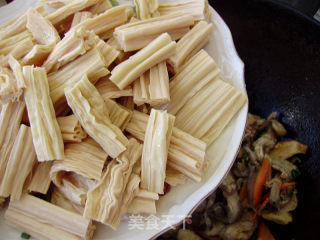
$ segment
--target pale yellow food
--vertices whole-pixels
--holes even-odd
[[[47,15],[46,18],[55,26],[73,14],[96,4],[99,0],[80,0],[76,1],[73,1],[68,4],[67,4]]]
[[[158,0],[134,0],[134,2],[136,6],[137,17],[142,20],[145,19],[153,17],[159,14],[157,10],[159,5],[158,2]]]
[[[50,161],[46,162],[41,162],[37,163],[33,170],[31,177],[31,180],[27,187],[28,191],[31,192],[35,192],[45,194],[47,194],[48,191],[51,183],[50,174],[50,170],[53,163],[53,161]]]
[[[121,153],[126,150],[126,145],[128,144],[128,140],[117,126],[112,123],[109,117],[109,112],[105,104],[103,99],[96,88],[91,84],[86,75],[76,84],[72,87],[66,90],[65,94],[69,105],[85,130],[111,157],[115,158]]]
[[[146,72],[139,77],[133,84],[133,98],[135,103],[139,106],[145,103],[147,103],[154,107],[166,104],[170,101],[170,95],[168,70],[167,69],[166,62],[164,61],[151,68]]]
[[[120,89],[124,89],[126,87],[139,77],[143,73],[152,67],[165,60],[169,58],[174,52],[176,47],[176,42],[172,41],[170,37],[167,33],[163,33],[144,48],[132,56],[127,60],[123,62],[118,65],[112,70],[110,80],[116,84]]]
[[[22,124],[16,137],[9,157],[4,176],[0,184],[0,196],[6,197],[10,196],[10,201],[19,200],[21,196],[24,189],[24,184],[28,176],[31,171],[36,160],[35,153],[32,140],[32,136],[30,128]]]
[[[203,175],[206,168],[206,143],[195,137],[175,127],[174,126],[170,140],[170,144],[168,150],[168,158],[167,162],[169,166],[192,179],[196,181],[200,181]],[[144,141],[144,138],[148,120],[148,115],[137,111],[134,111],[131,119],[126,129],[130,134],[142,141]]]
[[[90,179],[100,180],[102,175],[102,171],[106,160],[108,156],[104,150],[91,138],[88,138],[79,143],[72,143],[66,144],[65,149],[65,155],[64,159],[55,161],[51,169],[50,175],[52,179],[56,179],[58,174],[62,172],[74,172]]]
[[[48,79],[44,68],[35,68],[32,66],[23,66],[23,74],[26,86],[24,97],[26,104],[32,133],[33,141],[38,160],[39,162],[59,159],[63,159],[64,155],[64,147],[63,140],[60,128],[56,119],[52,101],[50,97]]]
[[[105,62],[104,58],[98,49],[96,47],[86,53],[75,60],[66,65],[58,71],[52,73],[48,75],[49,84],[50,88],[50,95],[55,107],[56,113],[58,116],[67,106],[66,99],[64,95],[64,91],[67,87],[72,86],[79,82],[84,75],[87,75],[90,81],[94,83],[100,78],[104,76],[108,75],[109,71],[105,66]],[[75,73],[74,69],[78,69]]]
[[[16,78],[11,70],[6,67],[0,67],[0,104],[5,104],[10,101],[12,102],[17,101],[18,101],[23,91],[23,89],[22,91],[23,86]]]
[[[110,0],[99,0],[96,5],[91,6],[88,10],[89,11],[93,14],[99,14],[104,12],[108,9],[112,8],[112,4],[111,4]]]
[[[109,115],[111,122],[121,129],[123,131],[126,127],[131,118],[132,114],[132,111],[110,99],[106,99],[104,100],[109,112]]]
[[[169,104],[167,109],[170,114],[175,114],[183,107],[186,102],[209,82],[211,81],[219,75],[220,71],[216,65],[215,61],[209,56],[205,50],[201,50],[191,58],[183,65],[179,71],[170,81],[170,94],[171,100]]]
[[[118,228],[121,218],[126,214],[157,214],[156,203],[164,192],[165,183],[175,186],[185,183],[188,178],[198,182],[204,177],[207,167],[206,148],[221,132],[226,125],[246,101],[246,97],[229,85],[217,79],[220,71],[211,57],[202,49],[209,40],[213,26],[209,21],[208,0],[196,0],[160,5],[157,0],[135,0],[137,15],[134,15],[134,6],[127,4],[113,7],[110,0],[41,0],[45,4],[31,9],[0,26],[0,147],[0,205],[11,195],[9,208],[6,213],[6,219],[13,226],[37,239],[91,239],[94,228],[91,221],[98,221],[114,229]],[[49,187],[52,191],[50,204],[25,193],[38,193],[47,194]],[[31,130],[23,124],[18,134],[20,123],[30,124]]]
[[[0,40],[0,54],[4,55],[11,54],[17,51],[16,49],[21,48],[21,45],[25,45],[24,49],[25,48],[29,48],[31,41],[31,43],[33,47],[33,42],[34,40],[32,34],[29,32],[31,31],[24,31],[20,33],[12,36],[3,40]],[[21,57],[24,55],[22,54],[23,55],[19,57]]]
[[[169,144],[175,119],[175,117],[169,114],[165,111],[157,110],[152,109],[149,117],[144,139],[143,151],[141,161],[141,188],[154,192],[161,194],[163,194],[164,185]]]
[[[218,78],[210,82],[207,86],[196,93],[176,114],[176,126],[190,134],[204,141],[209,145],[217,138],[225,127],[233,117],[247,101],[247,97],[237,90],[234,87]]]
[[[56,44],[53,50],[50,54],[46,60],[43,65],[47,72],[55,71],[72,61],[79,56],[85,54],[89,50],[94,47],[95,43],[95,34],[81,28],[78,30],[73,30],[66,33],[64,38]]]
[[[140,179],[139,175],[132,173],[130,176],[124,192],[121,204],[120,211],[121,212],[120,216],[124,216],[127,212],[132,202],[136,196],[139,191],[139,187]],[[118,219],[116,225],[119,225],[120,221]]]
[[[199,21],[203,20],[210,21],[210,14],[208,0],[189,0],[187,1],[182,1],[174,3],[163,4],[159,5],[158,10],[158,11],[162,17],[163,16],[179,12],[185,14],[185,15],[190,14],[194,17],[195,21]]]
[[[60,41],[60,37],[57,31],[54,27],[51,22],[41,15],[36,9],[30,8],[27,12],[27,19],[26,28],[30,31],[34,38],[39,44],[44,45],[48,45],[52,43],[56,43]]]
[[[62,208],[73,212],[82,215],[83,213],[84,208],[81,206],[73,203],[63,195],[60,190],[56,187],[53,187],[53,189],[51,195],[51,203]]]
[[[130,214],[139,214],[143,213],[150,214],[156,214],[156,200],[152,199],[143,198],[139,197],[135,197],[129,206],[127,212]]]
[[[171,186],[176,186],[181,184],[185,184],[187,179],[184,174],[177,170],[173,168],[168,165],[166,169],[166,175],[165,182],[169,184]]]
[[[213,29],[213,25],[212,23],[208,23],[205,21],[201,21],[195,25],[190,31],[181,38],[177,44],[177,48],[175,54],[168,59],[169,64],[173,66],[175,72],[178,72],[180,67],[182,66],[185,61],[186,61],[195,54],[201,49],[202,49],[204,45],[208,43],[210,39],[210,35]]]
[[[133,96],[132,89],[132,87],[130,86],[126,87],[125,89],[121,90],[112,82],[110,81],[108,77],[104,77],[100,79],[95,86],[96,87],[103,98],[104,99],[111,99],[118,98],[126,96]]]
[[[125,23],[129,20],[133,13],[133,10],[131,6],[132,5],[126,4],[118,6],[117,6],[107,10],[103,13],[92,18],[89,18],[74,27],[75,29],[83,28],[86,30],[91,30],[95,32],[95,34],[99,35],[102,39],[106,39],[107,38],[103,37],[107,33],[111,31],[116,27]],[[111,38],[112,34],[110,34]]]
[[[71,115],[63,117],[58,117],[57,119],[61,132],[63,139],[64,142],[80,142],[87,137],[87,133],[83,130],[79,121],[75,116],[76,115]]]
[[[19,201],[10,201],[9,207],[5,214],[6,223],[18,229],[23,232],[27,232],[37,239],[45,239],[56,240],[58,235],[62,239],[68,240],[91,239],[95,228],[93,225],[91,220],[86,219],[80,215],[69,211],[33,196],[29,195],[24,195]]]
[[[0,145],[1,149],[0,154],[0,182],[3,178],[6,170],[7,165],[14,142],[19,130],[20,124],[25,107],[25,102],[8,102],[8,103],[1,105],[0,124]]]
[[[142,151],[142,145],[138,143],[135,139],[131,138],[127,146],[127,150],[114,159],[109,163],[105,172],[101,180],[98,184],[89,191],[87,196],[87,200],[84,212],[85,217],[104,223],[114,229],[116,229],[120,223],[122,215],[121,207],[123,202],[127,184],[134,165],[138,159],[140,159]]]
[[[71,28],[86,20],[93,17],[92,12],[86,11],[81,11],[83,12],[79,12],[75,13],[72,21]]]
[[[141,49],[145,47],[153,41],[160,35],[163,33],[168,33],[173,41],[181,38],[185,34],[189,31],[190,26],[194,25],[194,18],[190,15],[184,15],[180,13],[171,15],[165,16],[152,18],[127,24],[121,26],[116,28],[113,35],[118,41],[122,49],[126,52]]]

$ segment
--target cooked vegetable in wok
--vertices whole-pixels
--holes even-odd
[[[285,225],[293,221],[291,211],[295,210],[297,206],[297,199],[296,178],[301,174],[296,164],[302,162],[297,154],[305,154],[307,150],[307,146],[295,140],[281,140],[287,133],[286,129],[279,121],[275,119],[277,114],[273,112],[266,120],[249,112],[243,142],[235,163],[230,172],[221,184],[219,189],[205,200],[196,210],[192,215],[192,224],[186,224],[159,237],[159,239],[176,239],[180,240],[195,239],[221,239],[225,240],[244,239],[249,239],[270,240],[274,238],[267,226],[266,222],[271,221],[281,225]]]

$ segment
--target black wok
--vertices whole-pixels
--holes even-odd
[[[311,18],[320,6],[319,1],[299,1],[306,3],[299,10],[289,7],[285,4],[280,4],[276,1],[247,1],[213,0],[211,4],[226,22],[230,29],[238,52],[245,65],[245,77],[249,99],[249,112],[266,117],[274,111],[281,113],[280,118],[289,131],[288,137],[297,139],[310,147],[308,154],[303,158],[303,162],[299,167],[303,173],[298,179],[298,196],[299,202],[297,210],[293,214],[293,223],[286,226],[280,226],[273,224],[268,224],[276,239],[319,239],[320,199],[320,79],[320,24]]]

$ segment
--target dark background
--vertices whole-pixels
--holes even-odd
[[[245,64],[245,77],[249,99],[249,112],[266,117],[273,111],[280,113],[280,118],[289,131],[288,137],[297,139],[310,147],[307,156],[302,157],[303,162],[299,167],[302,173],[298,180],[298,194],[299,202],[297,210],[293,214],[294,222],[286,226],[280,226],[273,224],[269,224],[276,239],[320,239],[320,181],[320,38],[320,24],[312,18],[320,7],[320,0],[209,0],[211,4],[225,21],[231,30],[237,51]]]
[[[224,0],[214,0],[209,2],[225,21],[230,28],[238,54],[245,64],[245,78],[249,99],[249,112],[266,117],[273,111],[280,113],[280,118],[289,131],[288,137],[297,139],[310,147],[306,157],[302,157],[303,162],[299,167],[302,173],[298,180],[298,196],[299,202],[297,210],[293,214],[293,223],[286,226],[269,225],[276,239],[320,239],[320,143],[320,26],[312,17],[320,6],[319,1],[288,1],[282,0],[280,4],[276,1],[240,0],[236,1]],[[290,2],[289,6],[282,2]]]

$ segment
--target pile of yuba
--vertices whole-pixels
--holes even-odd
[[[247,101],[247,97],[232,86],[219,78],[220,71],[212,58],[203,48],[209,41],[214,27],[210,20],[210,13],[207,0],[194,0],[161,5],[155,0],[135,0],[135,6],[129,4],[119,5],[110,0],[42,0],[38,6],[20,14],[0,27],[0,147],[0,202],[10,201],[4,217],[8,224],[39,239],[92,239],[96,220],[116,230],[123,216],[130,213],[156,213],[156,202],[166,186],[184,184],[186,177],[199,182],[204,175],[207,167],[206,149],[219,135],[232,118]],[[48,201],[38,198],[45,195]]]

